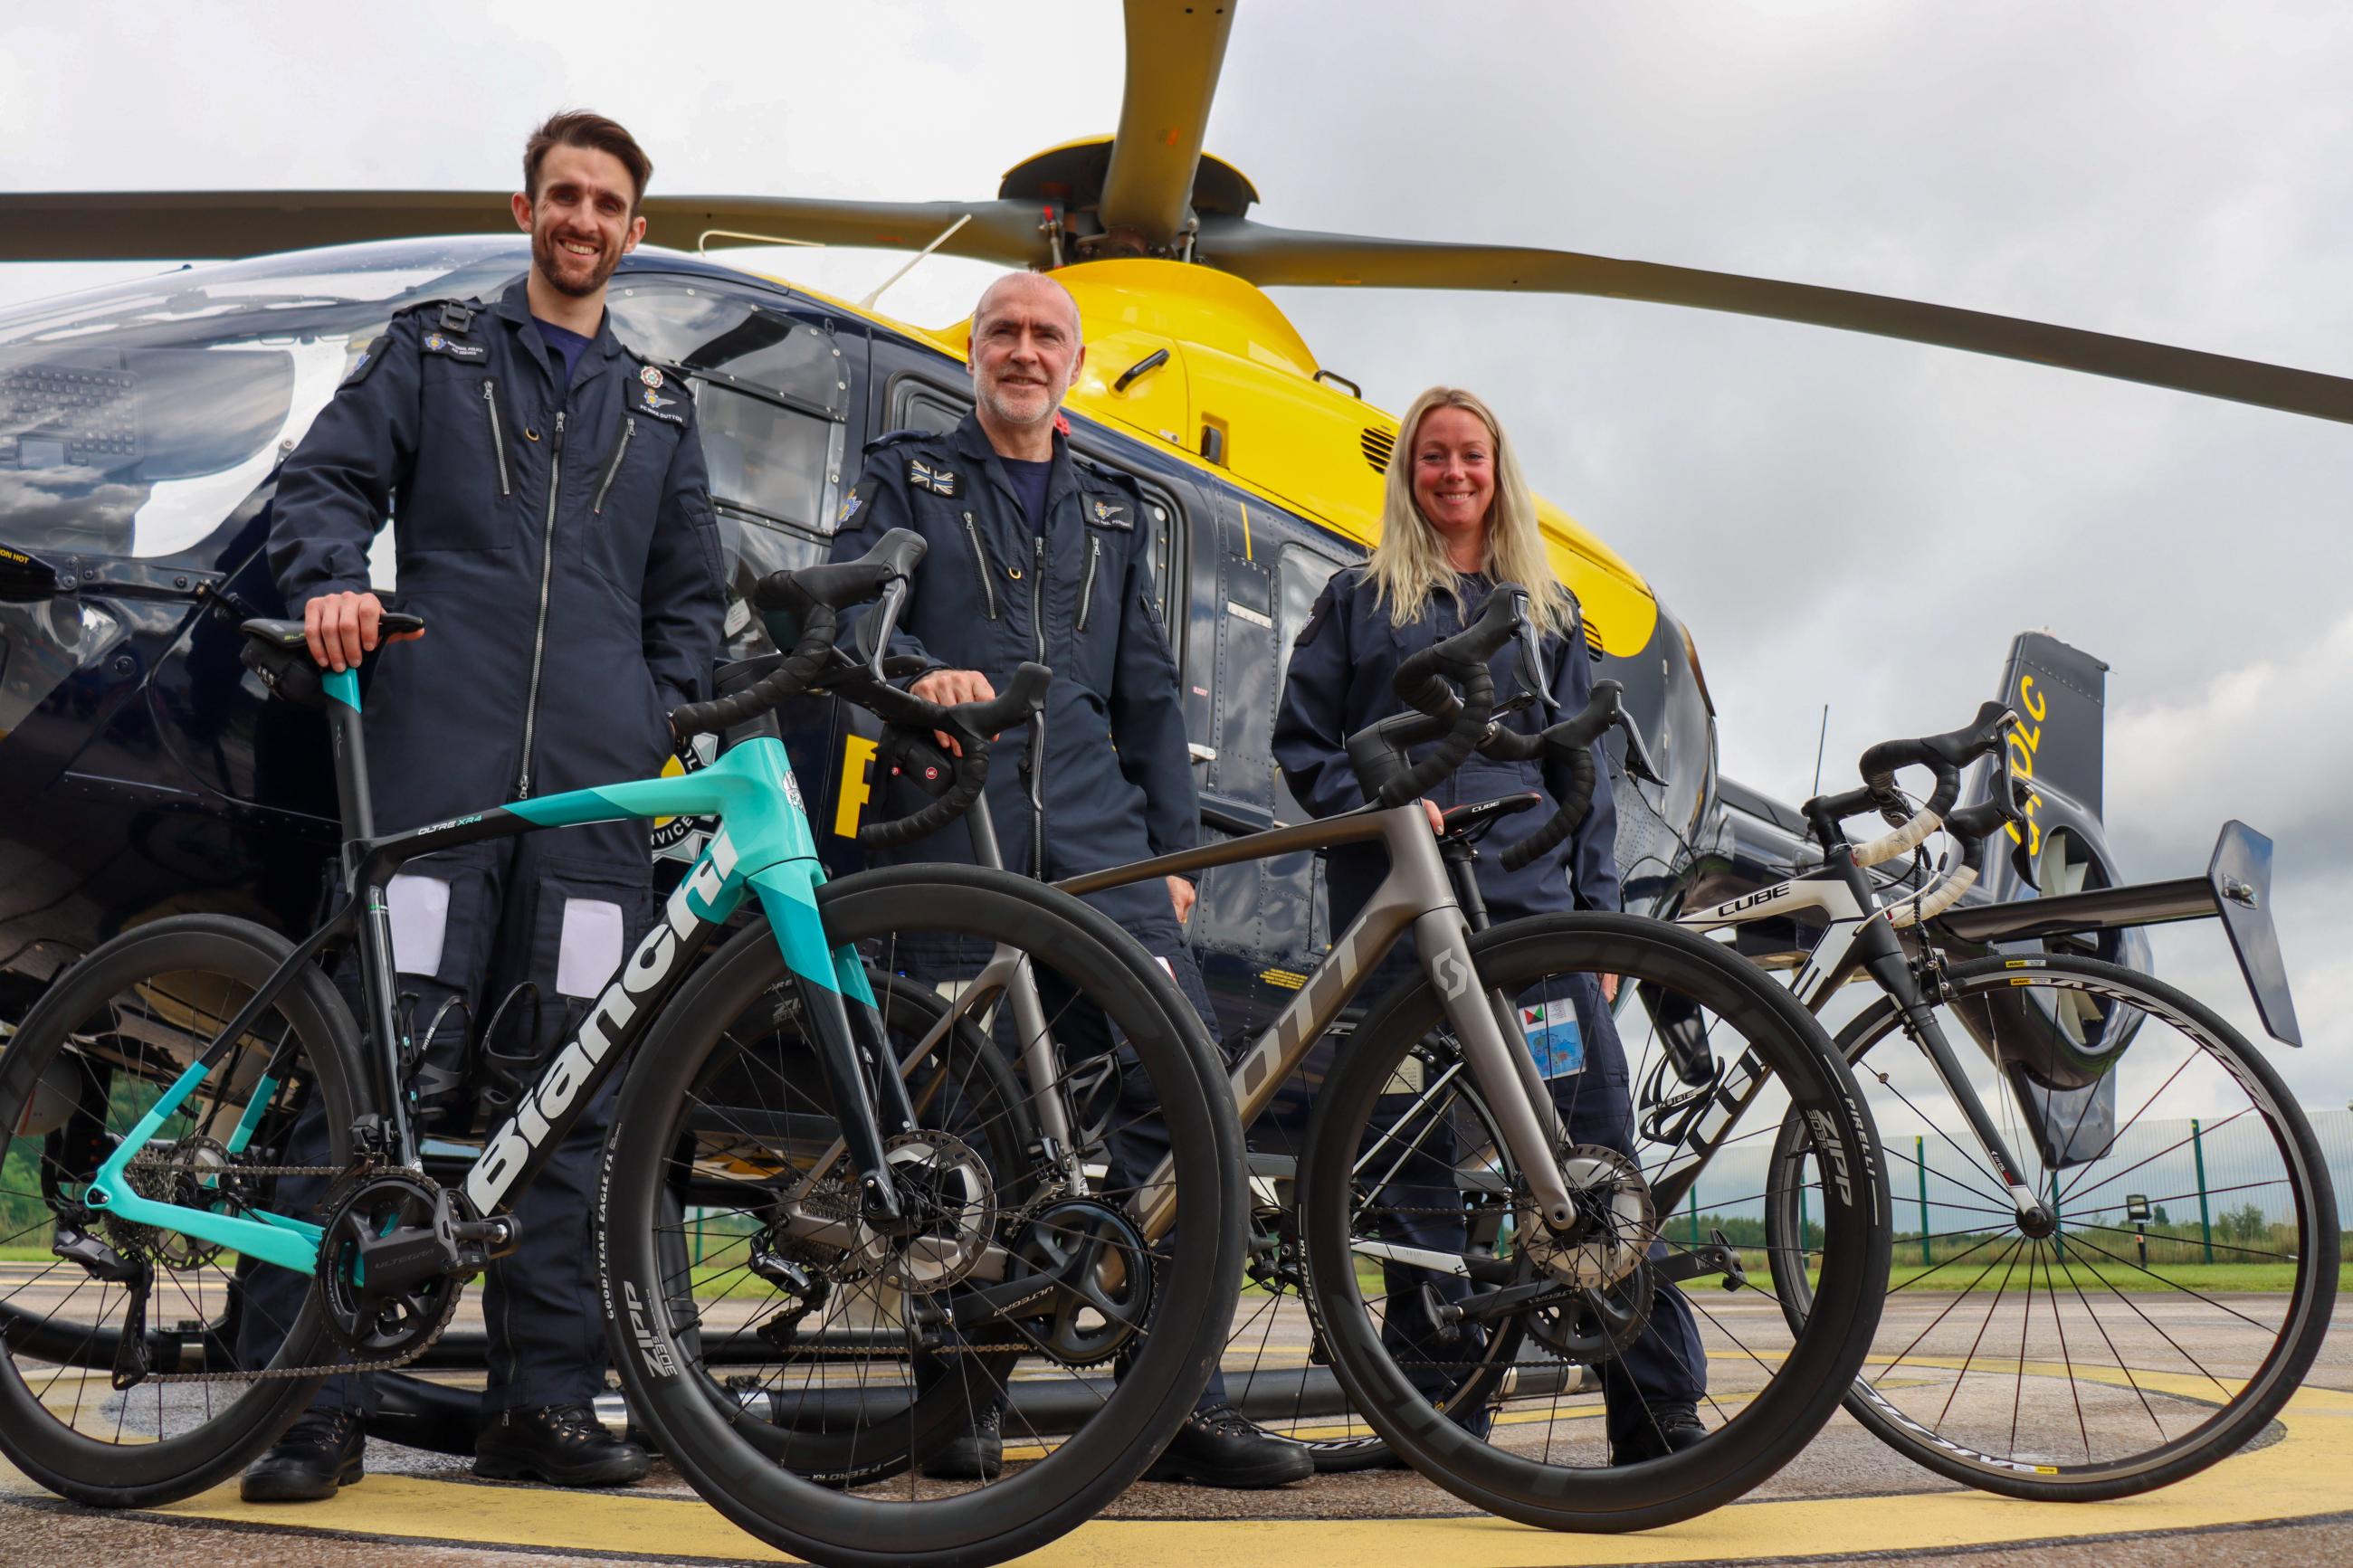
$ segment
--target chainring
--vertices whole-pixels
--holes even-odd
[[[1111,1362],[1141,1334],[1151,1311],[1155,1268],[1148,1246],[1121,1210],[1093,1199],[1077,1198],[1052,1203],[1031,1215],[1013,1253],[1024,1274],[1059,1275],[1061,1279],[1040,1311],[1024,1311],[1021,1339],[1062,1365],[1081,1369]]]
[[[463,1289],[463,1279],[441,1274],[405,1290],[372,1289],[355,1275],[360,1240],[383,1237],[396,1227],[431,1226],[440,1205],[441,1188],[427,1178],[398,1171],[379,1171],[361,1177],[332,1200],[322,1238],[314,1286],[330,1334],[347,1352],[364,1360],[398,1360],[429,1346],[451,1320]]]

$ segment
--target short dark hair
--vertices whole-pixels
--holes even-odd
[[[604,152],[617,158],[629,173],[635,188],[632,210],[642,198],[652,171],[652,163],[627,129],[610,118],[587,110],[563,110],[552,115],[529,136],[523,154],[525,194],[535,202],[540,165],[547,151],[558,145]]]

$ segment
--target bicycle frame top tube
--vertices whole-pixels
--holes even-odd
[[[272,1214],[241,1217],[143,1198],[124,1179],[125,1167],[341,926],[384,918],[381,889],[398,865],[433,850],[560,826],[681,815],[717,816],[718,826],[652,927],[591,1005],[575,1036],[552,1055],[539,1082],[488,1139],[462,1184],[477,1213],[488,1215],[533,1175],[684,977],[685,962],[736,911],[747,889],[757,895],[792,973],[807,984],[871,1007],[872,996],[857,954],[828,943],[816,908],[816,890],[825,879],[783,744],[771,737],[737,744],[711,767],[680,777],[626,782],[516,803],[353,845],[353,894],[328,925],[300,947],[137,1124],[95,1174],[90,1203],[132,1222],[168,1227],[304,1273],[312,1272],[321,1227]],[[395,1163],[414,1164],[412,1149],[393,1150]]]
[[[1930,1063],[1990,1159],[2021,1217],[2037,1211],[2041,1204],[2021,1173],[2021,1166],[1958,1062],[1903,952],[1901,942],[1884,919],[1901,900],[1883,900],[1852,861],[1852,852],[1833,850],[1831,863],[1817,870],[1709,908],[1683,913],[1675,923],[1693,930],[1712,931],[1816,908],[1829,917],[1826,931],[1794,974],[1789,986],[1801,1005],[1818,1014],[1834,992],[1865,969],[1902,1011],[1906,1029]],[[1704,1159],[1708,1142],[1696,1128],[1690,1136]]]
[[[1337,816],[1277,828],[1059,881],[1056,888],[1078,895],[1287,854],[1377,841],[1388,851],[1390,870],[1302,986],[1231,1068],[1230,1081],[1241,1126],[1251,1126],[1376,967],[1412,929],[1423,969],[1440,988],[1446,1014],[1515,1158],[1519,1159],[1547,1219],[1564,1225],[1573,1209],[1557,1165],[1549,1156],[1558,1131],[1556,1114],[1535,1071],[1513,1007],[1497,1005],[1477,986],[1466,943],[1470,930],[1456,900],[1451,875],[1421,804],[1418,801],[1388,809],[1364,808]],[[1144,1189],[1155,1194],[1138,1217],[1147,1239],[1157,1239],[1174,1221],[1174,1201],[1165,1168],[1155,1172]]]

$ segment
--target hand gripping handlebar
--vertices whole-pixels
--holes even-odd
[[[791,697],[814,690],[835,667],[834,647],[840,611],[879,597],[893,584],[903,585],[927,548],[926,540],[910,530],[891,530],[867,555],[853,561],[771,574],[754,586],[751,597],[777,647],[790,650],[773,671],[742,691],[711,700],[686,704],[672,711],[670,720],[679,735],[720,731],[743,723]]]
[[[1045,666],[1027,662],[1018,667],[1005,691],[987,700],[946,706],[932,703],[899,688],[856,678],[843,693],[887,721],[874,763],[878,779],[889,769],[906,773],[936,796],[906,817],[860,826],[857,841],[869,848],[896,847],[927,836],[963,815],[980,796],[987,779],[991,739],[999,731],[1025,722],[1042,708],[1053,673]],[[962,754],[952,757],[934,745],[930,736],[936,731],[955,737]]]
[[[1418,712],[1384,721],[1347,738],[1349,758],[1370,803],[1384,810],[1413,800],[1452,773],[1470,754],[1487,731],[1495,699],[1490,660],[1515,636],[1526,615],[1527,592],[1515,584],[1502,584],[1491,595],[1478,616],[1460,633],[1407,658],[1398,667],[1392,684],[1399,700]],[[1428,720],[1447,726],[1434,750],[1418,764],[1409,760],[1407,745],[1430,738]]]
[[[1627,735],[1626,768],[1631,775],[1654,783],[1662,783],[1622,704],[1622,685],[1612,679],[1595,682],[1589,701],[1578,713],[1535,734],[1526,735],[1497,726],[1479,746],[1484,755],[1518,762],[1556,754],[1570,772],[1570,785],[1553,816],[1532,835],[1502,849],[1498,859],[1506,870],[1516,871],[1551,851],[1571,836],[1586,818],[1598,780],[1591,747],[1612,725],[1621,728]]]

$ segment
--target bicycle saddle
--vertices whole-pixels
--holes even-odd
[[[316,706],[324,701],[323,671],[310,656],[303,622],[294,620],[249,617],[237,626],[245,640],[239,660],[259,675],[273,695],[302,706]],[[426,624],[422,616],[386,611],[378,628],[382,637],[422,631]]]
[[[1504,817],[1535,808],[1543,803],[1544,796],[1537,791],[1527,791],[1452,807],[1441,814],[1440,841],[1473,842]]]

